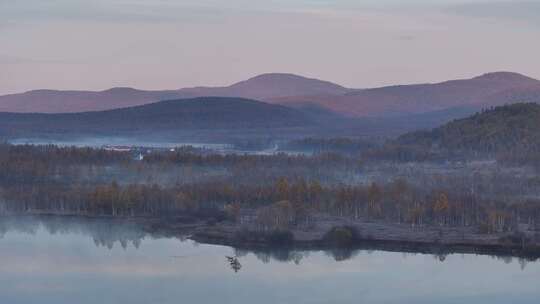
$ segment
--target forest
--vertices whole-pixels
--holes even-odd
[[[540,161],[538,152],[540,148],[540,105],[533,103],[516,103],[483,110],[469,117],[455,120],[432,130],[424,130],[407,133],[361,152],[364,160],[383,160],[403,162],[432,162],[482,160],[489,159],[496,160],[501,166],[531,166],[540,169]]]
[[[0,149],[0,213],[5,214],[42,214],[123,217],[164,217],[185,216],[211,223],[226,222],[260,232],[286,231],[314,227],[323,219],[329,217],[351,221],[400,224],[415,229],[422,227],[463,227],[482,234],[503,233],[518,234],[540,228],[540,180],[534,170],[526,167],[501,168],[496,161],[472,162],[467,164],[411,163],[366,160],[359,154],[325,152],[309,154],[292,154],[280,153],[269,155],[204,153],[191,147],[147,153],[142,160],[130,152],[111,151],[103,149],[1,144]]]
[[[537,151],[540,146],[540,127],[538,123],[540,116],[540,105],[533,103],[517,103],[509,105],[494,107],[484,110],[466,118],[455,120],[442,126],[429,131],[417,131],[400,136],[396,141],[400,144],[409,144],[429,147],[434,149],[465,153],[471,156],[495,156],[500,153],[507,153],[516,150]]]

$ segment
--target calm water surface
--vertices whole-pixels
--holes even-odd
[[[0,222],[0,303],[173,303],[461,303],[538,303],[540,298],[540,263],[472,255],[451,255],[440,257],[431,255],[360,251],[350,252],[281,252],[263,253],[241,252],[229,247],[198,244],[176,238],[149,236],[132,225],[99,221],[89,221],[54,219],[2,218]],[[241,268],[235,272],[226,256],[238,258]]]

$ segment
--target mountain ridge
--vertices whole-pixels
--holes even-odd
[[[181,132],[185,131],[191,133],[202,130],[218,130],[222,132],[229,129],[248,130],[258,129],[263,130],[297,128],[309,128],[318,127],[318,122],[302,111],[278,105],[274,105],[248,99],[224,97],[200,97],[192,99],[170,100],[125,108],[102,111],[67,113],[18,113],[4,112],[0,113],[0,135],[8,137],[35,136],[55,134],[87,134],[91,135],[140,134],[168,132]]]
[[[355,117],[370,116],[390,116],[406,114],[418,114],[426,112],[439,111],[447,108],[462,107],[470,107],[474,110],[479,110],[485,107],[523,101],[540,102],[540,81],[517,73],[505,72],[494,72],[467,79],[452,80],[436,83],[388,86],[358,90],[353,90],[341,96],[297,96],[275,99],[274,102],[294,107],[304,106],[308,104],[316,104],[341,114]]]
[[[317,107],[350,117],[369,117],[411,115],[426,113],[459,107],[468,107],[475,111],[490,106],[516,102],[540,102],[540,81],[524,75],[512,72],[493,72],[470,78],[444,81],[437,83],[386,86],[377,88],[351,89],[330,82],[287,73],[271,73],[263,74],[223,87],[196,87],[173,90],[158,90],[150,91],[127,87],[116,87],[101,91],[68,90],[64,91],[48,90],[35,90],[24,93],[0,96],[0,111],[28,113],[34,112],[43,113],[64,113],[107,110],[147,104],[163,100],[192,98],[207,96],[236,97],[245,98],[282,105],[293,108]]]
[[[171,99],[182,99],[200,97],[236,97],[252,99],[263,101],[268,98],[274,98],[290,94],[304,93],[319,94],[325,92],[334,93],[347,91],[348,89],[329,82],[287,73],[266,73],[224,87],[196,87],[168,90],[141,90],[129,87],[115,87],[98,91],[72,90],[55,90],[45,89],[33,90],[21,93],[0,96],[0,112],[41,113],[67,113],[108,110],[146,104]]]

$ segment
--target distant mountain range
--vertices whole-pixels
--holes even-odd
[[[0,96],[0,137],[6,139],[48,136],[146,136],[167,135],[168,139],[183,136],[190,138],[210,138],[218,141],[234,133],[239,138],[253,135],[277,138],[307,136],[395,136],[414,130],[434,128],[454,119],[465,117],[480,110],[494,106],[518,102],[540,102],[540,81],[516,73],[496,72],[469,79],[448,81],[444,83],[395,86],[371,89],[349,89],[329,82],[288,74],[266,74],[226,87],[204,87],[159,91],[145,91],[128,88],[115,88],[100,92],[38,90],[20,94]]]
[[[225,87],[202,87],[157,91],[146,91],[129,88],[115,88],[100,92],[39,90],[18,94],[0,96],[0,111],[6,112],[41,113],[62,113],[92,111],[99,111],[136,106],[165,100],[190,98],[208,96],[237,97],[251,99],[298,108],[321,109],[350,117],[377,117],[400,116],[433,112],[441,113],[450,109],[458,108],[472,113],[482,108],[509,103],[522,102],[540,102],[540,81],[520,74],[507,72],[496,72],[469,79],[455,80],[432,84],[405,85],[366,89],[349,89],[330,82],[288,74],[265,74]]]
[[[200,97],[237,97],[264,101],[268,99],[275,99],[288,96],[307,95],[335,95],[347,93],[348,89],[332,83],[289,74],[265,74],[225,87],[197,87],[174,90],[152,91],[146,91],[129,88],[114,88],[99,92],[85,91],[34,90],[25,93],[0,96],[0,112],[45,113],[63,113],[107,110],[141,105],[164,100],[181,99]]]
[[[483,108],[502,104],[520,102],[540,102],[540,81],[516,73],[504,72],[498,72],[484,75],[470,79],[456,80],[433,84],[403,85],[361,90],[353,90],[338,96],[321,95],[317,96],[294,96],[274,99],[271,101],[290,106],[300,107],[315,104],[344,115],[356,117],[369,116],[384,116],[416,114],[453,108],[469,108],[471,113]]]

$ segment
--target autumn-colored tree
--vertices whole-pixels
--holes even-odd
[[[442,192],[438,194],[434,203],[433,210],[434,212],[437,216],[439,220],[439,225],[443,225],[446,224],[447,217],[449,209],[449,203],[448,196],[446,193]]]
[[[279,178],[276,184],[276,188],[278,199],[282,200],[286,200],[288,199],[290,187],[287,178],[283,177],[282,177],[280,178]]]
[[[368,188],[367,193],[368,191],[368,216],[375,216],[373,217],[379,216],[382,210],[381,209],[382,190],[380,188],[375,182],[372,182]]]
[[[393,181],[390,186],[391,191],[392,203],[396,206],[398,223],[402,221],[404,205],[408,203],[409,197],[408,198],[409,185],[406,180],[402,178],[398,178]]]

